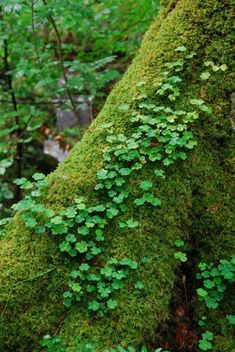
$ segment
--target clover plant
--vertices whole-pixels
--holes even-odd
[[[206,307],[209,309],[215,309],[219,307],[219,303],[224,297],[224,293],[228,286],[234,284],[235,280],[235,256],[232,256],[230,260],[224,259],[220,259],[219,264],[211,263],[207,264],[202,262],[198,264],[199,272],[196,277],[202,282],[202,287],[197,288],[197,292],[199,300],[205,302]],[[199,348],[204,351],[213,349],[212,341],[213,339],[213,333],[207,331],[202,334],[202,338],[199,342]],[[235,324],[235,315],[227,315],[227,322],[233,325]],[[202,327],[206,325],[206,317],[202,317],[198,324]]]

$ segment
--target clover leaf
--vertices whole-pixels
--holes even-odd
[[[184,253],[180,251],[178,252],[177,252],[174,254],[175,258],[181,261],[182,262],[186,262],[187,260],[187,255]]]
[[[107,305],[109,309],[114,309],[118,304],[116,300],[110,299],[107,301]]]
[[[149,190],[151,187],[152,189],[153,183],[150,181],[141,181],[140,184],[140,188],[144,190]]]
[[[207,71],[205,72],[203,72],[200,76],[201,80],[206,80],[212,75]]]
[[[100,303],[94,300],[90,302],[89,301],[88,308],[89,309],[93,311],[96,311],[100,309],[101,305]]]
[[[87,251],[88,247],[88,246],[87,242],[83,241],[79,242],[77,242],[75,247],[76,249],[79,253],[83,253]]]
[[[138,281],[134,284],[135,289],[136,288],[139,289],[143,289],[144,288],[144,284],[142,282]]]

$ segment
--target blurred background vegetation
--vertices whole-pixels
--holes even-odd
[[[135,53],[147,28],[158,12],[160,5],[158,0],[106,0],[102,1],[92,0],[3,0],[0,4],[0,219],[10,215],[10,205],[23,196],[20,189],[13,182],[15,178],[29,177],[37,171],[47,174],[55,169],[58,163],[64,159],[71,148],[80,138],[93,119],[95,119],[113,85],[122,76]]]

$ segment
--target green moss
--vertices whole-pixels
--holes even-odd
[[[169,168],[166,180],[158,183],[155,190],[157,196],[162,199],[162,207],[156,210],[147,207],[138,212],[129,204],[127,218],[133,215],[142,225],[136,230],[120,231],[114,222],[110,224],[107,235],[108,241],[107,257],[111,254],[118,257],[125,256],[138,260],[147,255],[152,262],[139,271],[140,280],[146,284],[141,294],[128,285],[117,296],[119,307],[102,320],[92,319],[83,306],[74,306],[69,312],[65,312],[62,303],[62,294],[70,267],[64,265],[62,256],[58,251],[58,238],[46,235],[39,236],[29,232],[16,217],[1,240],[0,253],[1,291],[0,302],[2,314],[1,331],[4,351],[35,351],[39,349],[37,342],[45,333],[53,333],[62,317],[61,334],[67,343],[80,334],[85,338],[102,342],[108,347],[119,342],[123,345],[140,345],[145,341],[161,340],[161,327],[169,318],[169,304],[173,291],[176,264],[174,257],[174,240],[178,238],[190,239],[196,247],[198,257],[209,260],[229,256],[234,241],[230,234],[232,223],[232,206],[230,196],[230,137],[232,130],[230,118],[232,85],[232,67],[231,28],[233,1],[229,0],[224,2],[213,0],[202,1],[180,0],[171,2],[152,26],[146,35],[139,53],[122,80],[118,83],[109,97],[105,106],[82,140],[71,152],[69,156],[48,179],[50,186],[44,196],[44,202],[58,209],[71,203],[76,194],[84,195],[89,202],[97,202],[97,194],[93,191],[96,180],[96,171],[102,166],[102,154],[105,144],[106,131],[99,129],[103,123],[112,121],[116,132],[127,132],[130,128],[130,113],[121,113],[117,110],[120,104],[130,102],[132,97],[137,95],[136,83],[141,80],[147,80],[149,95],[153,92],[153,83],[157,81],[165,62],[173,59],[175,55],[175,47],[183,44],[197,54],[192,62],[193,68],[192,72],[186,72],[179,108],[187,105],[190,98],[201,97],[213,107],[214,113],[209,117],[203,117],[197,125],[192,127],[199,143],[196,149],[189,154],[187,161],[177,163]],[[226,74],[218,72],[212,80],[202,84],[196,83],[200,72],[202,72],[204,59],[211,59],[221,64],[225,63],[229,66]],[[129,191],[134,194],[137,182],[152,174],[149,165],[129,181]],[[49,269],[55,269],[46,274],[15,285],[20,281],[47,271]],[[231,341],[230,331],[226,332],[218,340]]]

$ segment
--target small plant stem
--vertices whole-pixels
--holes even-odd
[[[57,46],[58,50],[57,53],[60,64],[63,77],[64,81],[64,83],[67,94],[72,106],[74,114],[77,116],[79,116],[75,101],[73,99],[72,94],[68,86],[68,81],[67,77],[64,63],[62,47],[62,43],[61,36],[54,18],[50,13],[48,16],[48,17],[53,28],[55,32],[57,39]],[[47,5],[47,4],[46,0],[43,0],[43,3],[46,7]]]
[[[40,69],[40,72],[42,77],[44,81],[46,81],[46,77],[43,71],[43,63],[40,57],[38,42],[37,40],[35,28],[35,0],[31,0],[31,25],[33,37],[33,43],[35,50],[37,62]],[[53,92],[48,84],[46,82],[46,85],[51,94],[54,95],[61,105],[68,106],[70,109],[70,106],[61,100],[60,96],[55,92]],[[51,104],[51,100],[50,102],[44,101],[40,102],[34,102],[34,104],[40,104],[42,105],[47,104],[45,105]]]
[[[188,299],[186,285],[186,277],[184,274],[182,277],[182,281],[184,289],[185,299],[187,309],[187,313],[189,312],[189,308]]]

